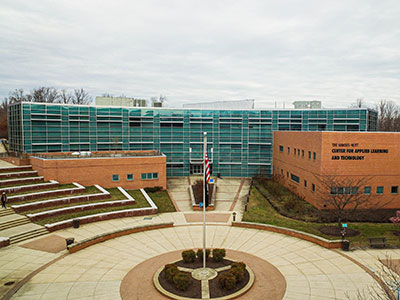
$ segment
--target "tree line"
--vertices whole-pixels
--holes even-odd
[[[23,89],[16,89],[10,92],[8,97],[5,97],[3,101],[0,105],[0,138],[8,138],[7,111],[9,105],[15,103],[24,101],[25,102],[55,103],[70,104],[90,104],[92,101],[92,97],[82,88],[78,89],[74,89],[71,91],[64,89],[60,90],[52,87],[39,87],[33,89],[29,92],[26,93]]]
[[[371,108],[378,112],[377,129],[379,131],[396,132],[400,132],[400,106],[393,101],[381,100]],[[363,99],[357,99],[355,103],[350,106],[353,107],[360,108],[364,107],[368,107]]]

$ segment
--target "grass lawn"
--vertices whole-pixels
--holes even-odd
[[[306,232],[329,239],[341,239],[338,237],[333,237],[327,236],[319,232],[318,228],[325,224],[300,221],[288,218],[281,215],[276,211],[257,189],[253,186],[250,193],[250,199],[248,205],[248,211],[244,214],[243,221],[269,224],[293,229]],[[351,247],[362,247],[369,246],[368,237],[386,237],[387,245],[400,246],[399,237],[393,235],[392,230],[396,229],[393,224],[385,223],[348,223],[348,227],[359,231],[362,233],[358,236],[346,238],[351,241]],[[329,225],[337,225],[336,224],[326,224]]]
[[[75,185],[71,184],[61,184],[56,187],[54,187],[48,188],[44,187],[40,189],[31,190],[27,191],[13,193],[9,193],[8,196],[14,196],[27,194],[43,192],[48,191],[52,191],[66,189],[77,188]]]
[[[159,190],[161,191],[152,192],[148,192],[148,194],[156,205],[157,205],[159,213],[171,212],[175,212],[176,211],[174,206],[166,190]]]
[[[46,183],[50,183],[50,181],[45,181],[41,182],[35,181],[30,181],[30,182],[14,184],[2,185],[0,185],[1,190],[2,189],[4,188],[15,187],[20,187],[30,185],[32,185]]]
[[[90,215],[101,213],[116,211],[128,209],[140,208],[149,206],[147,202],[141,194],[140,191],[128,191],[129,194],[135,198],[135,205],[127,205],[115,207],[95,209],[91,210],[87,210],[75,213],[66,214],[58,216],[48,218],[36,221],[35,223],[42,225],[47,224],[58,222],[64,220]],[[105,189],[110,192],[111,198],[104,201],[123,200],[127,198],[116,188]],[[54,208],[51,207],[43,210],[49,210]],[[97,202],[102,202],[100,201],[94,201]]]

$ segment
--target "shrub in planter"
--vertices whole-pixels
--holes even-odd
[[[213,261],[216,262],[221,262],[225,256],[226,254],[225,249],[213,249]]]
[[[244,269],[243,269],[239,267],[234,267],[236,268],[230,268],[232,269],[228,272],[234,275],[236,279],[237,282],[239,282],[243,280],[244,278],[245,273]]]
[[[182,254],[183,261],[186,263],[191,263],[195,261],[196,257],[196,255],[194,251],[192,250],[185,250],[187,251],[183,251]]]
[[[225,272],[220,275],[218,279],[219,286],[228,290],[235,288],[236,284],[236,280],[237,282],[235,275],[234,275],[230,272]]]
[[[176,265],[174,264],[168,264],[164,266],[166,280],[170,283],[173,283],[173,279],[174,277],[179,271]]]
[[[177,289],[181,290],[182,291],[186,291],[190,283],[190,275],[184,272],[178,271],[178,273],[173,277],[173,281]]]
[[[240,268],[244,270],[246,269],[246,264],[242,262],[234,262],[233,264],[232,262],[231,269],[237,268]]]
[[[203,251],[202,249],[198,249],[196,254],[198,259],[203,259]],[[210,249],[206,249],[206,258],[208,258],[210,254],[211,250]]]

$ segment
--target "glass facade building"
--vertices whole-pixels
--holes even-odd
[[[202,173],[202,154],[203,132],[207,132],[208,140],[208,152],[213,175],[245,177],[261,174],[272,175],[272,155],[273,131],[282,130],[311,131],[375,131],[377,124],[377,112],[365,108],[350,109],[332,109],[278,110],[255,109],[247,110],[222,110],[214,109],[114,107],[34,103],[23,102],[10,105],[8,113],[10,151],[30,153],[117,150],[159,150],[167,156],[167,176],[183,176]]]

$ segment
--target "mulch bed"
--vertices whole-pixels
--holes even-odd
[[[175,263],[177,266],[182,267],[194,269],[201,268],[203,267],[203,263],[202,259],[196,259],[196,261],[192,263],[186,263],[182,260],[179,261]],[[211,257],[206,260],[206,267],[211,268],[218,268],[230,265],[232,264],[232,261],[225,259],[223,261],[219,262],[214,262]]]
[[[166,290],[178,296],[193,298],[197,299],[201,299],[201,281],[191,278],[191,283],[187,291],[183,291],[179,290],[172,284],[166,281],[164,269],[159,276],[159,281],[162,287]],[[227,271],[219,272],[217,277],[209,281],[210,298],[214,298],[226,296],[234,293],[238,291],[244,287],[248,283],[249,279],[249,274],[246,269],[245,274],[244,280],[238,283],[235,288],[231,290],[221,289],[218,283],[218,279],[220,275],[224,273],[229,271],[228,269]],[[229,260],[225,259],[221,262],[215,262],[209,257],[206,262],[206,267],[211,268],[218,268],[231,265],[233,262]],[[201,268],[203,264],[202,260],[197,260],[192,263],[186,263],[182,260],[175,263],[178,266],[193,269]]]
[[[162,287],[166,290],[174,294],[179,296],[191,298],[200,299],[202,298],[201,291],[201,281],[191,278],[191,282],[188,289],[186,291],[182,291],[176,288],[175,285],[168,282],[165,277],[165,270],[164,270],[160,273],[159,278],[159,282]]]
[[[195,200],[195,203],[198,204],[201,202],[203,202],[203,193],[204,189],[203,180],[197,180],[192,186],[194,196]],[[208,185],[208,195],[209,203],[211,203],[212,196],[213,190],[213,185],[209,184]]]
[[[318,228],[319,231],[324,234],[331,236],[341,237],[342,235],[342,228],[341,228],[337,226],[333,226],[325,225],[327,226],[322,226]],[[346,228],[346,232],[345,237],[351,237],[359,235],[361,233],[357,230],[355,230],[350,228]]]
[[[230,270],[218,273],[218,276],[214,279],[209,281],[210,298],[214,298],[221,297],[229,295],[234,293],[242,289],[249,281],[249,274],[247,270],[245,270],[245,272],[244,279],[240,282],[237,283],[235,288],[231,290],[223,289],[219,287],[218,279],[220,275],[226,272],[230,272],[228,271]]]

